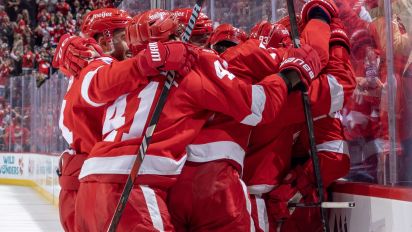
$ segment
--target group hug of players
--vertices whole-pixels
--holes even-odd
[[[80,36],[65,35],[61,37],[52,65],[71,78],[62,105],[59,126],[71,148],[62,154],[59,172],[61,189],[59,203],[61,223],[66,231],[106,231],[113,215],[132,165],[165,81],[166,71],[174,71],[177,75],[170,92],[118,226],[118,231],[321,231],[319,208],[288,208],[288,202],[317,202],[316,183],[312,163],[308,155],[309,145],[301,94],[302,88],[308,88],[314,119],[314,129],[323,183],[326,188],[335,180],[346,175],[350,165],[347,145],[344,139],[340,112],[355,87],[355,80],[349,60],[349,41],[342,25],[337,17],[338,10],[332,0],[312,0],[304,4],[299,20],[302,47],[293,48],[289,34],[290,24],[286,17],[275,23],[259,22],[249,34],[226,23],[213,30],[211,21],[203,13],[199,16],[189,43],[180,42],[180,37],[191,16],[192,9],[176,9],[172,11],[157,9],[146,11],[132,18],[124,11],[112,8],[94,10],[84,16]]]

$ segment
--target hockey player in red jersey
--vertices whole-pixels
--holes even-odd
[[[185,147],[192,141],[206,122],[214,112],[221,112],[244,124],[251,125],[273,120],[284,101],[288,92],[299,83],[309,85],[312,77],[316,76],[320,69],[319,59],[316,53],[307,45],[300,49],[290,49],[289,55],[304,60],[310,70],[309,72],[294,62],[285,64],[280,70],[289,70],[293,76],[278,74],[271,56],[262,49],[262,53],[266,54],[262,61],[267,77],[256,85],[245,84],[225,69],[225,62],[211,51],[200,50],[197,64],[187,77],[175,81],[176,88],[172,88],[168,100],[162,113],[146,155],[140,169],[135,187],[132,191],[118,228],[122,231],[151,231],[155,229],[169,231],[173,229],[165,202],[168,190],[174,183],[186,159]],[[76,202],[76,208],[86,209],[76,216],[83,230],[102,230],[106,229],[122,190],[142,137],[148,117],[153,109],[153,102],[158,98],[159,90],[163,84],[163,76],[154,76],[144,88],[121,96],[114,101],[98,88],[93,78],[84,93],[84,98],[89,99],[91,103],[106,104],[107,109],[103,125],[103,141],[96,144],[82,168],[80,175],[80,194],[84,194],[84,198]],[[137,16],[127,29],[128,33],[126,37],[132,41],[138,41],[132,45],[138,47],[148,44],[151,48],[144,53],[162,49],[158,43],[148,43],[153,40],[168,41],[172,35],[159,36],[159,27],[173,24],[174,18],[167,11],[153,10]],[[86,215],[98,215],[98,217],[92,217]]]
[[[104,51],[122,60],[126,58],[127,50],[127,45],[124,40],[124,29],[131,18],[126,13],[116,9],[101,9],[90,12],[85,18],[82,29],[82,33],[99,41],[98,46],[92,38],[87,39],[66,35],[61,38],[57,52],[53,62],[55,67],[59,67],[67,75],[71,76],[69,87],[63,102],[59,124],[64,137],[70,146],[71,150],[63,153],[61,158],[60,179],[61,190],[59,205],[61,221],[66,231],[75,231],[74,219],[75,215],[74,205],[79,184],[78,177],[83,161],[90,152],[95,143],[102,140],[102,123],[105,107],[96,105],[90,106],[88,99],[81,98],[83,85],[90,77],[86,75],[93,72],[110,77],[106,82],[100,82],[101,91],[112,91],[116,90],[128,92],[147,82],[146,76],[160,72],[155,69],[156,65],[150,65],[145,58],[149,56],[140,55],[121,62],[115,61],[113,57],[101,56]],[[180,51],[182,55],[171,59],[167,59],[163,62],[172,62],[163,69],[168,70],[168,68],[178,69],[180,63],[186,69],[186,59],[184,51]],[[171,49],[167,44],[164,48]],[[122,88],[115,86],[120,84]],[[108,32],[103,36],[104,31]],[[162,54],[168,51],[162,51]]]
[[[322,229],[320,212],[318,208],[314,208],[296,209],[287,207],[288,202],[317,202],[318,200],[315,175],[313,169],[312,160],[308,158],[309,144],[309,138],[307,132],[302,124],[297,124],[291,127],[292,137],[289,131],[284,136],[289,136],[286,146],[293,142],[291,169],[277,187],[266,195],[269,218],[272,222],[284,222],[276,227],[283,231],[321,231]],[[342,123],[342,116],[339,112],[335,112],[316,118],[314,122],[314,128],[316,144],[324,189],[326,196],[326,188],[334,181],[348,174],[350,163],[348,146],[344,135]],[[344,103],[347,103],[355,86],[354,74],[350,72],[349,57],[349,47],[348,38],[339,31],[342,27],[334,21],[331,26],[332,30],[331,41],[331,56],[326,71],[331,74],[333,70],[342,67],[347,68],[347,77],[353,80],[346,83],[345,87],[346,95]],[[275,230],[275,224],[271,224],[271,230]],[[278,154],[287,155],[284,152]],[[346,82],[340,82],[342,85]]]
[[[301,117],[301,123],[296,124],[289,127],[285,126],[269,125],[265,128],[257,126],[252,133],[249,153],[246,157],[244,178],[252,195],[252,207],[255,211],[254,215],[255,223],[260,227],[258,231],[276,231],[278,221],[288,218],[294,212],[288,209],[287,202],[295,197],[302,198],[308,202],[315,202],[316,190],[311,161],[306,162],[303,166],[298,166],[290,172],[291,163],[292,145],[298,134],[304,127],[304,117],[302,112]],[[318,79],[320,82],[313,82],[309,94],[313,107],[312,111],[315,119],[315,134],[324,184],[326,187],[333,181],[347,174],[349,166],[349,160],[346,142],[344,140],[339,114],[334,112],[342,109],[343,105],[350,98],[355,85],[354,75],[349,62],[349,43],[347,37],[342,30],[342,26],[336,20],[332,20],[331,29],[330,56],[329,63]],[[288,219],[281,231],[317,231],[320,221],[319,208],[309,212],[298,208],[289,221]],[[306,129],[302,131],[298,141],[304,141],[296,144],[304,146],[304,153],[308,150]],[[293,119],[285,108],[285,114],[279,117],[279,121],[286,115],[284,120],[288,122]],[[260,134],[259,140],[254,138],[253,134]],[[304,219],[306,223],[301,223]],[[301,226],[305,226],[302,230]]]
[[[172,218],[177,231],[211,231],[215,230],[222,231],[254,231],[256,225],[251,218],[251,205],[248,199],[246,187],[240,179],[246,150],[250,136],[251,126],[243,125],[224,115],[216,113],[207,123],[196,138],[187,148],[187,161],[177,182],[171,190],[169,198],[169,207]],[[221,55],[228,63],[229,69],[240,78],[249,83],[255,83],[265,76],[258,65],[261,58],[254,40],[250,40],[238,46],[229,49]],[[329,26],[325,23],[318,20],[313,20],[307,24],[307,30],[302,34],[308,37],[313,36],[314,30],[318,32],[320,38],[305,38],[305,41],[311,42],[316,41],[318,47],[322,47],[325,51],[317,50],[318,54],[322,52],[328,54],[329,46]],[[274,43],[281,44],[285,41],[282,37],[277,40],[273,39]],[[256,135],[256,139],[260,139],[261,135]],[[183,203],[182,198],[186,199]],[[283,36],[285,33],[280,32]]]
[[[71,52],[84,48],[93,47],[93,51],[97,51],[99,57],[103,52],[93,40],[63,35],[60,40],[59,45],[56,50],[57,52],[53,60],[53,66],[62,70],[70,79],[68,89],[62,104],[59,122],[59,126],[65,139],[70,146],[70,150],[63,153],[60,160],[59,179],[61,189],[59,197],[59,201],[60,219],[65,231],[75,231],[75,210],[74,206],[79,185],[78,176],[82,165],[87,155],[97,141],[101,140],[101,124],[98,119],[102,117],[103,111],[102,107],[90,110],[90,107],[82,107],[81,90],[81,86],[78,80],[84,78],[78,76],[81,68],[79,65],[84,66],[86,63],[76,63],[77,60],[71,61]],[[109,25],[105,25],[108,31],[120,30],[125,27],[130,18],[126,13],[113,9],[102,9],[101,11],[91,12],[88,16],[103,12],[112,14],[111,18],[116,19],[116,23]],[[104,62],[113,59],[109,57],[106,57],[92,63],[89,68],[96,68],[106,63]],[[99,26],[99,20],[95,20],[92,25]],[[82,55],[86,55],[90,59],[92,54],[86,53]],[[76,105],[80,105],[79,110],[76,110]]]

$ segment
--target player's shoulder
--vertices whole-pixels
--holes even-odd
[[[96,58],[91,61],[90,62],[87,66],[82,69],[79,75],[79,79],[81,79],[85,76],[91,73],[91,72],[95,72],[97,69],[102,67],[108,65],[112,64],[113,62],[117,62],[116,60],[110,57],[106,56],[101,56],[103,57]]]
[[[210,60],[215,60],[219,58],[219,55],[214,51],[210,49],[206,49],[202,48],[201,50],[199,47],[198,51],[199,57],[199,61],[202,62]]]

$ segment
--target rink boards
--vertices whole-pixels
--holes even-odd
[[[7,184],[31,186],[34,188],[51,202],[57,204],[58,200],[58,196],[60,189],[56,172],[58,161],[58,156],[54,155],[27,153],[0,153],[0,184]]]
[[[357,206],[353,209],[335,209],[331,210],[330,221],[329,221],[331,232],[407,232],[412,231],[412,189],[397,187],[392,187],[358,183],[337,183],[333,189],[333,201],[354,201]]]
[[[330,211],[330,224],[331,232],[405,232],[412,231],[412,189],[363,184],[357,183],[343,183],[341,182],[334,185],[333,190],[333,201],[354,201],[357,206],[353,209],[335,209]],[[56,172],[58,164],[58,156],[42,154],[26,153],[0,153],[0,184],[28,185],[34,188],[50,201],[57,204],[60,189]]]

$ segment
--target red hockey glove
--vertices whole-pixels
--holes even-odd
[[[286,47],[291,47],[292,45],[292,43],[288,29],[283,25],[281,24],[274,24],[269,36],[267,46],[268,48],[273,47],[273,48]]]
[[[176,71],[179,75],[183,76],[187,75],[190,71],[193,64],[197,61],[198,53],[196,48],[190,45],[180,42],[170,42],[166,43],[154,42],[148,44],[147,48],[140,53],[144,56],[140,56],[138,60],[139,69],[144,76],[151,76],[158,75],[162,71]]]
[[[350,42],[346,32],[344,26],[342,22],[339,18],[334,18],[331,23],[330,25],[331,29],[331,33],[330,44],[337,44],[341,45],[347,49],[349,54],[350,52]]]
[[[338,17],[339,11],[338,13],[338,9],[333,0],[310,0],[303,6],[301,16],[302,14],[302,20],[304,25],[306,25],[309,20],[315,18],[317,18],[317,16],[321,16],[321,18],[326,20],[329,24],[330,23],[332,18]]]
[[[275,189],[268,193],[266,201],[267,208],[270,219],[276,222],[289,218],[294,212],[295,208],[289,208],[288,205],[290,203],[299,203],[302,198],[302,194],[294,187],[290,184],[282,184],[275,188]]]
[[[288,207],[288,203],[311,202],[317,202],[318,198],[317,197],[316,189],[303,169],[299,166],[294,169],[287,175],[279,186],[267,194],[266,198],[268,213],[272,220],[277,221],[289,218],[293,213],[296,208]]]
[[[292,70],[297,72],[301,82],[307,90],[308,89],[313,79],[317,77],[322,68],[321,61],[317,52],[309,45],[305,44],[300,48],[292,48],[287,51],[284,57],[284,59],[280,66],[280,72],[285,73]]]
[[[59,68],[65,75],[69,76],[73,76],[77,77],[82,68],[84,68],[88,63],[90,59],[101,56],[103,53],[102,49],[97,44],[94,39],[88,38],[83,38],[76,36],[70,36],[69,34],[65,34],[60,38],[52,64],[54,68]]]

